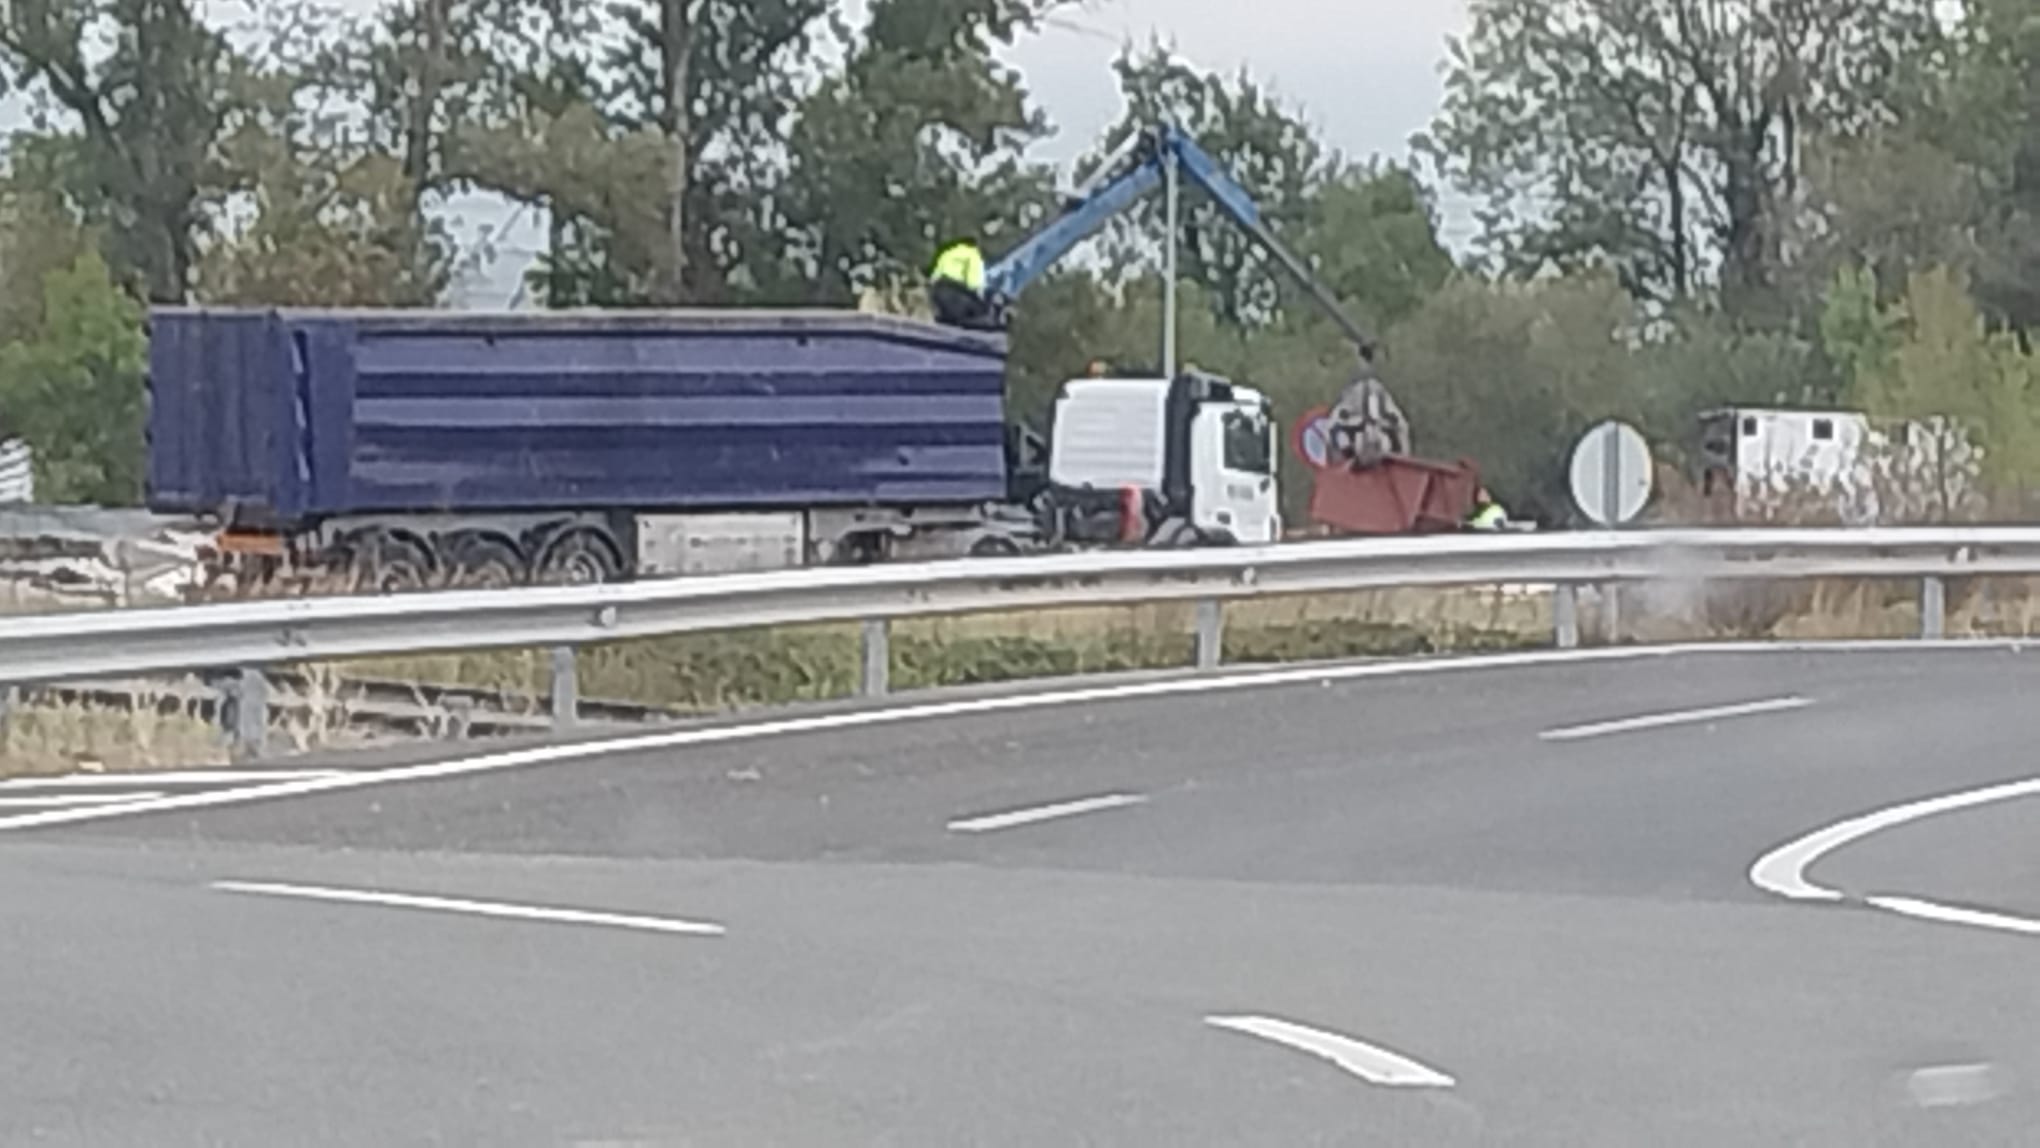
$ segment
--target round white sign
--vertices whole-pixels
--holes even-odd
[[[1570,474],[1572,495],[1578,507],[1589,519],[1602,526],[1612,526],[1631,521],[1648,502],[1653,486],[1653,462],[1645,439],[1635,428],[1616,420],[1596,426],[1584,435],[1573,452]]]

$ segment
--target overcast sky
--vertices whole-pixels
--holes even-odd
[[[1054,150],[1075,155],[1118,115],[1118,100],[1108,64],[1126,42],[1142,45],[1158,37],[1202,67],[1229,72],[1244,68],[1307,113],[1334,145],[1357,157],[1405,154],[1409,135],[1427,125],[1439,103],[1445,38],[1461,31],[1466,19],[1464,0],[1086,0],[1055,16],[1050,27],[1012,52],[1012,59],[1026,72],[1030,88],[1064,131]]]

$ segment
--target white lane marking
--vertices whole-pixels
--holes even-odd
[[[547,746],[375,771],[349,771],[330,776],[181,795],[91,809],[60,810],[0,818],[0,832],[169,811],[225,806],[374,786],[440,779],[600,757],[822,731],[886,725],[940,718],[1322,682],[1555,665],[1632,661],[1688,655],[1944,651],[2025,650],[2030,643],[2020,640],[1951,639],[1932,641],[1879,641],[1819,643],[1721,643],[1531,651],[1461,657],[1294,668],[1206,678],[1185,678],[1058,691],[931,703],[650,734],[602,741]]]
[[[1243,1016],[1209,1016],[1204,1019],[1211,1026],[1255,1036],[1324,1058],[1342,1069],[1373,1084],[1390,1087],[1453,1087],[1454,1078],[1395,1052],[1331,1032],[1265,1016],[1247,1015]]]
[[[1127,794],[1110,794],[952,821],[946,826],[950,831],[962,833],[984,833],[1042,822],[1142,804],[1148,801],[1146,796]]]
[[[0,781],[0,789],[9,791],[137,786],[163,786],[247,783],[265,783],[337,776],[343,771],[333,770],[201,770],[174,772],[101,773],[19,777]]]
[[[1801,709],[1815,704],[1806,697],[1790,696],[1714,707],[1645,715],[1548,730],[1539,735],[1545,741],[1570,741],[1643,730],[1694,724]]]
[[[1974,1105],[1994,1100],[2006,1091],[2004,1076],[1993,1064],[1973,1063],[1923,1067],[1912,1072],[1907,1079],[1907,1091],[1915,1104],[1923,1108],[1936,1108]]]
[[[720,924],[677,919],[564,908],[524,905],[391,892],[263,882],[216,881],[210,887],[226,892],[433,911],[506,919],[588,925],[694,936],[722,936],[727,930]]]
[[[2040,777],[1907,803],[1868,813],[1815,831],[1781,845],[1759,858],[1750,868],[1749,879],[1758,888],[1791,900],[1836,902],[1846,899],[1843,892],[1809,882],[1804,871],[1827,853],[1877,832],[1943,813],[2040,794]]]
[[[1923,920],[2006,932],[2029,936],[2040,936],[2040,921],[1990,911],[1949,906],[1926,900],[1902,896],[1873,896],[1865,898],[1865,904],[1901,915]]]
[[[48,809],[117,804],[131,801],[157,799],[166,796],[162,791],[139,791],[134,792],[107,794],[46,794],[39,796],[0,796],[0,808]]]

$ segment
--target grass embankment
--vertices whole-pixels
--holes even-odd
[[[1194,609],[1187,605],[1106,608],[902,621],[892,630],[892,687],[905,690],[1107,672],[1178,668],[1192,663]],[[1540,597],[1487,591],[1441,592],[1394,591],[1238,604],[1227,611],[1225,657],[1229,663],[1256,664],[1520,647],[1548,640],[1550,608]],[[586,697],[706,711],[846,697],[856,692],[862,662],[858,627],[833,625],[695,635],[594,647],[581,651],[581,690]],[[499,651],[370,661],[346,666],[347,674],[488,687],[514,693],[540,694],[548,687],[549,659],[544,651]]]
[[[122,772],[221,763],[228,755],[217,728],[192,708],[172,704],[167,707],[144,703],[132,709],[17,700],[12,705],[0,706],[0,776],[76,772]]]

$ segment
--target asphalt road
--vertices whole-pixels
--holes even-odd
[[[1341,670],[1208,690],[1178,684],[1054,705],[996,704],[897,721],[836,713],[769,734],[732,727],[617,753],[501,758],[467,772],[309,775],[258,801],[234,778],[153,784],[134,805],[107,788],[0,790],[0,1144],[302,1145],[1247,1144],[1766,1145],[2031,1144],[2040,1125],[2040,923],[2040,844],[2025,795],[1890,822],[1831,848],[1810,845],[1757,880],[1758,858],[1850,817],[2040,774],[2040,653],[1943,651],[1687,654],[1403,674]],[[35,824],[36,796],[70,800],[91,819]],[[1790,899],[1762,886],[1784,870],[1827,899]]]

